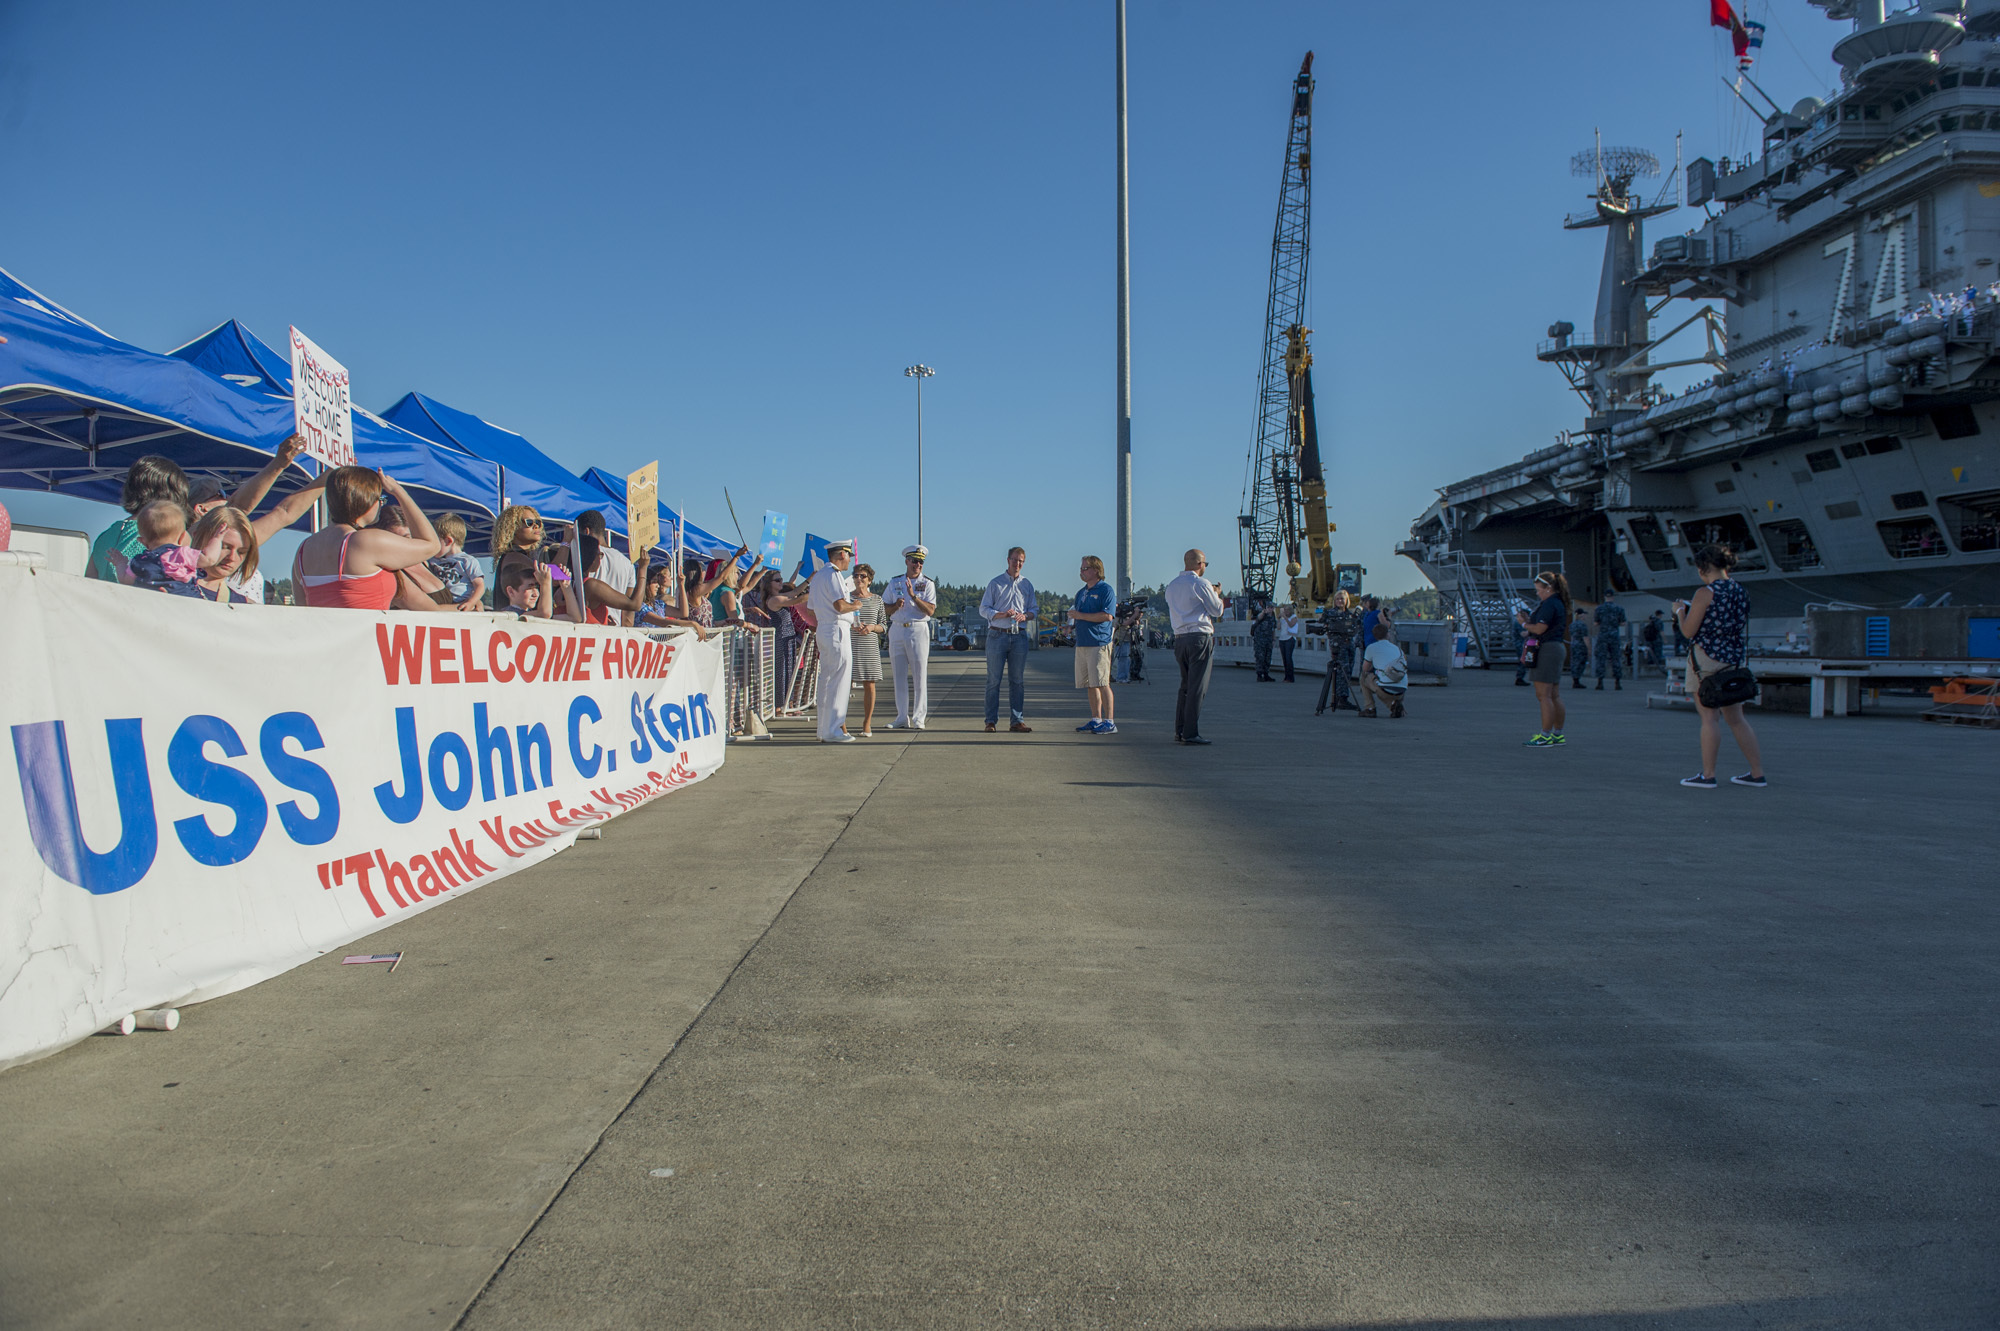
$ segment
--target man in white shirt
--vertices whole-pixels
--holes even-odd
[[[1225,612],[1218,587],[1201,577],[1207,566],[1204,552],[1193,548],[1184,554],[1184,572],[1168,584],[1165,592],[1174,638],[1174,654],[1182,677],[1176,704],[1176,743],[1205,746],[1211,742],[1199,734],[1199,712],[1209,682],[1213,656],[1213,622]]]
[[[1031,731],[1024,718],[1025,669],[1029,638],[1037,628],[1038,604],[1034,587],[1021,574],[1026,559],[1023,547],[1013,547],[1008,552],[1006,572],[994,578],[983,593],[979,613],[987,625],[986,644],[987,680],[985,702],[985,730],[992,733],[997,726],[1000,678],[1004,667],[1009,678],[1011,723],[1010,732],[1027,733]]]
[[[844,728],[852,684],[853,658],[850,634],[859,602],[853,598],[853,585],[847,571],[853,556],[853,541],[829,542],[826,562],[812,575],[808,590],[808,606],[815,618],[819,655],[817,732],[820,742],[843,743],[855,740]]]
[[[1294,653],[1302,632],[1302,625],[1295,606],[1287,603],[1280,613],[1277,630],[1277,644],[1283,660],[1284,670],[1284,682],[1296,682],[1294,663]]]
[[[1408,686],[1407,659],[1401,648],[1387,637],[1388,628],[1378,622],[1376,629],[1377,640],[1369,645],[1363,655],[1362,674],[1359,684],[1367,706],[1360,714],[1365,717],[1378,716],[1377,701],[1387,701],[1391,719],[1401,719],[1404,715],[1403,699]]]
[[[637,576],[633,563],[614,546],[610,539],[603,514],[596,510],[587,510],[576,520],[579,533],[594,536],[601,551],[599,564],[592,576],[623,595],[630,596],[636,588]],[[608,621],[612,626],[625,623],[624,612],[614,608],[607,611]]]
[[[927,661],[937,597],[935,582],[922,575],[928,548],[916,543],[904,548],[905,573],[891,578],[883,595],[884,607],[891,615],[888,645],[898,715],[888,728],[924,730],[927,717]]]

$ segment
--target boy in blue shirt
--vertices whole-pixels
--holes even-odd
[[[1092,718],[1076,730],[1101,735],[1117,733],[1113,718],[1112,677],[1114,594],[1105,578],[1103,561],[1095,555],[1082,558],[1079,572],[1085,585],[1076,596],[1070,614],[1075,634],[1075,684],[1087,691]]]
[[[451,597],[454,608],[472,611],[483,610],[484,580],[476,560],[462,551],[467,529],[462,518],[455,514],[449,513],[440,516],[433,525],[442,546],[442,553],[427,562],[428,569],[443,582],[445,589]]]

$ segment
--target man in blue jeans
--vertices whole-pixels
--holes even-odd
[[[1032,584],[1020,575],[1026,561],[1023,547],[1014,547],[1008,551],[1006,572],[994,578],[985,589],[978,612],[987,626],[986,657],[985,732],[996,731],[1000,682],[1003,666],[1009,675],[1010,693],[1011,732],[1028,733],[1032,730],[1024,720],[1025,670],[1029,639],[1037,627],[1037,598]]]

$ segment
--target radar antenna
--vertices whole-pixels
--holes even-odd
[[[1600,134],[1593,147],[1573,155],[1571,163],[1572,175],[1595,179],[1598,188],[1592,197],[1602,204],[1621,209],[1631,204],[1630,187],[1636,178],[1658,176],[1662,170],[1657,156],[1649,150],[1627,146],[1604,147]]]

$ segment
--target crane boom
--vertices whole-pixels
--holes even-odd
[[[1276,591],[1279,559],[1285,558],[1289,598],[1301,604],[1322,604],[1334,591],[1323,471],[1320,464],[1304,318],[1308,273],[1311,176],[1312,53],[1308,52],[1294,81],[1289,134],[1274,231],[1255,433],[1245,483],[1243,510],[1239,518],[1244,591],[1254,599],[1271,601]],[[1302,552],[1311,565],[1311,576],[1302,578]]]

